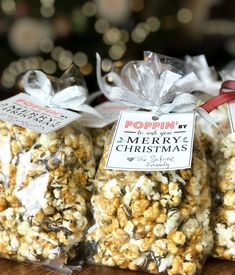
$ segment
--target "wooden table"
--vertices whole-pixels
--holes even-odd
[[[3,275],[31,275],[29,274],[36,275],[55,275],[64,274],[48,269],[48,268],[30,264],[22,264],[0,259],[0,274]],[[204,267],[201,275],[235,275],[235,262],[223,261],[222,260],[208,259]],[[108,267],[86,265],[81,272],[75,272],[71,275],[114,275],[112,274],[119,275],[135,275],[148,274],[146,273],[130,271],[126,271],[119,269],[108,268]]]

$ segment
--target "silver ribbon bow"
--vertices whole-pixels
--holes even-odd
[[[198,81],[193,84],[192,89],[194,91],[200,91],[211,96],[215,96],[219,94],[219,92],[222,82],[218,80],[218,75],[214,67],[209,67],[206,59],[205,55],[199,55],[197,56],[186,56],[185,58],[187,71],[193,71],[196,75],[198,77]]]
[[[194,83],[198,81],[196,76],[194,73],[190,73],[182,77],[180,73],[175,73],[169,70],[169,66],[165,65],[165,71],[161,67],[161,63],[157,55],[150,52],[145,52],[145,56],[148,60],[134,62],[130,62],[123,68],[120,76],[112,72],[102,77],[101,74],[101,58],[97,53],[97,79],[101,90],[110,101],[115,101],[137,109],[143,109],[151,111],[157,116],[172,112],[189,112],[194,110],[197,104],[197,98],[189,93],[193,90],[191,88]],[[107,83],[106,78],[112,79],[114,86]]]
[[[23,87],[25,92],[30,95],[41,100],[46,105],[53,108],[70,109],[74,111],[82,112],[91,114],[99,117],[101,116],[96,110],[85,103],[87,98],[87,89],[80,85],[75,85],[65,88],[58,92],[55,91],[50,81],[46,75],[42,72],[37,70],[29,70],[23,77]]]
[[[185,56],[186,64],[186,71],[194,71],[198,78],[198,80],[191,89],[194,91],[196,91],[204,93],[199,97],[204,101],[209,99],[213,96],[219,95],[220,86],[221,88],[222,81],[218,81],[218,75],[214,67],[209,67],[206,59],[205,55],[200,55],[196,56]],[[208,134],[211,128],[204,122],[208,122],[216,128],[221,136],[223,136],[223,134],[217,125],[218,119],[222,116],[218,115],[219,111],[214,110],[215,113],[211,116],[202,108],[199,107],[194,110],[200,115],[201,119],[198,122],[201,127],[202,131],[204,131]]]
[[[220,71],[220,75],[223,81],[228,80],[235,80],[235,61],[233,61],[229,63]]]

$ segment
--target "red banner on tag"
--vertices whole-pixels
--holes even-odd
[[[217,96],[209,100],[202,105],[201,108],[208,112],[208,113],[215,109],[217,107],[225,103],[230,101],[235,100],[235,80],[227,80],[223,82],[220,89],[220,94]]]

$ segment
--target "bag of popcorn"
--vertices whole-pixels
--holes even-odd
[[[150,52],[145,52],[145,61],[129,62],[123,69],[115,87],[109,87],[100,76],[98,58],[98,81],[101,89],[109,99],[115,101],[147,111],[137,111],[121,112],[116,128],[112,129],[99,165],[94,184],[95,190],[91,200],[94,220],[94,225],[90,227],[86,236],[86,250],[88,262],[127,269],[142,271],[158,274],[195,274],[200,271],[207,255],[209,254],[213,244],[212,232],[210,228],[210,215],[211,202],[207,171],[207,163],[200,143],[196,135],[192,136],[194,116],[193,111],[196,105],[196,100],[190,93],[190,88],[196,79],[194,74],[182,75],[182,62],[169,58],[157,55]]]
[[[222,105],[215,109],[210,112],[210,116],[214,123],[207,123],[209,122],[202,117],[200,115],[196,121],[196,126],[198,135],[202,144],[206,157],[208,165],[212,196],[213,200],[213,206],[216,207],[218,198],[216,189],[217,181],[216,169],[217,170],[215,159],[217,158],[218,150],[218,144],[220,137],[220,129],[227,127],[228,118],[227,109],[226,105]],[[192,89],[202,103],[218,95],[222,83],[219,79],[219,75],[216,71],[214,67],[209,67],[205,55],[200,55],[196,56],[185,56],[186,67],[186,71],[189,72],[193,71],[196,75],[198,79],[198,82],[195,82]],[[214,125],[218,125],[217,127]]]
[[[79,250],[83,240],[89,221],[88,209],[87,204],[90,199],[90,190],[95,173],[95,164],[91,139],[84,129],[80,125],[79,119],[82,115],[78,112],[90,112],[96,114],[95,110],[84,103],[86,99],[86,89],[81,79],[70,70],[64,74],[61,78],[53,83],[40,71],[28,71],[23,79],[23,85],[26,93],[19,94],[9,99],[0,102],[0,226],[0,257],[13,260],[40,263],[57,267],[62,267],[78,256],[85,256]]]
[[[97,167],[103,154],[105,144],[108,136],[112,127],[112,124],[111,124],[101,128],[91,128],[90,131],[91,136],[92,140],[94,155],[96,161]]]
[[[106,121],[103,116],[99,123],[95,122],[92,128],[89,129],[92,141],[94,155],[96,163],[96,166],[98,166],[101,157],[103,153],[104,145],[105,143],[110,130],[112,127],[112,122],[114,121]],[[98,91],[93,93],[88,96],[87,102],[90,106],[94,106],[95,109],[99,108],[99,106],[107,105],[106,104],[107,99],[106,99],[101,91]],[[106,112],[103,113],[106,115]],[[102,110],[104,109],[106,108],[102,108]]]
[[[223,83],[220,91],[220,95],[213,99],[214,105],[219,105],[228,102],[228,114],[226,114],[226,119],[223,123],[219,125],[222,133],[216,138],[220,141],[216,145],[216,157],[214,163],[215,163],[217,180],[216,183],[216,196],[215,194],[216,201],[214,209],[213,221],[214,237],[215,242],[212,254],[214,257],[229,260],[235,260],[235,250],[234,252],[235,244],[234,240],[235,228],[234,224],[235,205],[234,186],[235,188],[234,179],[234,173],[235,169],[234,160],[234,144],[235,140],[234,129],[234,115],[235,81],[230,79],[235,79],[234,70],[229,71],[225,70],[221,73],[223,79],[227,79]],[[213,109],[213,105],[210,100],[209,103],[206,107],[211,105]]]

